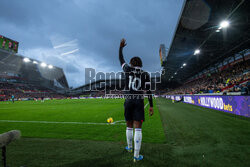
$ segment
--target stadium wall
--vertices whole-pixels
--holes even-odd
[[[250,117],[250,113],[249,109],[250,105],[250,100],[249,96],[226,96],[216,95],[218,96],[212,95],[214,96],[208,95],[167,95],[166,98],[171,99],[177,101],[179,101],[183,99],[183,102],[186,103],[195,105],[212,109],[218,110],[229,113],[246,117]]]

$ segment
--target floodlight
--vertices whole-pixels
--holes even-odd
[[[24,58],[23,61],[27,63],[28,62],[30,62],[30,59],[28,58]]]
[[[220,32],[219,28],[218,30],[217,28],[216,32]]]
[[[180,67],[183,68],[183,66]]]
[[[33,64],[38,64],[38,62],[37,61],[33,61]]]
[[[42,68],[43,67],[46,67],[47,65],[47,64],[43,62],[44,63],[41,63]]]
[[[183,66],[186,66],[186,63],[184,63]]]
[[[200,50],[198,49],[196,49],[194,53],[194,55],[196,55],[200,53]]]
[[[51,69],[54,67],[52,65],[48,65],[48,68]]]
[[[175,72],[175,76],[177,73],[178,72]]]
[[[221,28],[227,28],[229,26],[229,22],[225,20],[221,22],[220,25]]]

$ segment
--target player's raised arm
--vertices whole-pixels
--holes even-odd
[[[126,46],[126,40],[123,38],[120,43],[119,54],[119,58],[121,66],[123,66],[125,62],[123,55],[123,51],[122,53],[124,47]]]

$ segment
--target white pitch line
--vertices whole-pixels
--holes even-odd
[[[126,123],[122,123],[121,122],[125,122],[125,120],[119,120],[112,123],[113,124],[119,123],[124,124]]]
[[[62,122],[46,121],[28,121],[12,120],[0,120],[0,122],[16,123],[36,123],[51,124],[81,124],[85,125],[83,124],[92,125],[123,125],[127,123],[123,123],[121,122],[125,122],[125,120],[119,120],[114,122],[110,124],[111,123],[102,123],[86,122]],[[146,108],[149,103],[148,103],[144,106],[144,110]]]
[[[85,124],[90,125],[115,125],[113,124],[106,123],[102,123],[86,122],[62,122],[46,121],[27,121],[11,120],[0,120],[0,122],[16,123],[36,123],[51,124],[80,124],[85,125],[83,124],[87,125]],[[120,124],[115,124],[117,125],[122,125],[125,123],[118,123]]]

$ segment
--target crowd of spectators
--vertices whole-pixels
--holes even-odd
[[[11,83],[5,82],[1,82],[0,85],[0,101],[5,101],[11,99],[12,94],[17,100],[26,98],[27,99],[31,99],[48,98],[64,98],[64,96],[56,93],[56,92],[49,90],[46,88],[29,84]]]
[[[219,93],[223,92],[225,94],[228,92],[238,92],[243,95],[247,95],[249,94],[250,82],[250,59],[246,60],[248,61],[242,61],[238,63],[232,65],[228,65],[215,72],[211,73],[209,72],[200,77],[186,83],[179,87],[175,89],[173,89],[167,92],[167,94],[196,94],[215,93]]]
[[[227,94],[227,92],[237,92],[242,95],[250,95],[250,59],[247,60],[239,62],[234,64],[224,66],[217,70],[213,72],[208,72],[194,79],[187,82],[181,86],[177,88],[168,91],[166,94],[199,94],[216,93],[220,93]],[[51,98],[65,98],[65,96],[57,93],[47,88],[41,87],[36,85],[20,83],[0,82],[0,101],[7,100],[11,99],[11,96],[14,95],[16,99],[28,98],[28,99]],[[92,92],[91,96],[95,97],[104,96],[105,92],[103,90],[98,92]],[[122,94],[121,90],[120,92],[116,92],[113,94]]]

